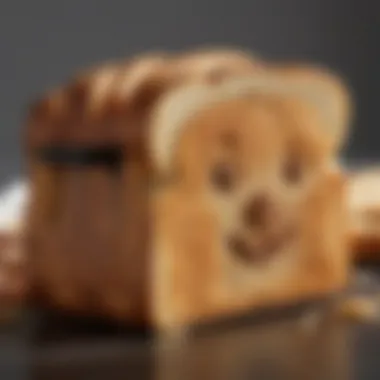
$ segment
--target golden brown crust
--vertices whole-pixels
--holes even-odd
[[[117,62],[92,68],[71,78],[65,85],[47,95],[32,107],[28,121],[27,140],[27,146],[40,146],[47,142],[57,142],[74,141],[95,143],[101,141],[115,141],[120,142],[128,129],[138,129],[142,119],[148,115],[154,101],[171,88],[187,82],[201,81],[206,82],[222,69],[219,81],[232,76],[257,70],[259,65],[249,55],[236,50],[219,50],[214,52],[195,52],[172,55],[161,53],[140,55],[126,62]],[[119,122],[109,124],[110,118],[120,118]]]
[[[217,49],[207,49],[203,48],[194,51],[186,52],[178,56],[172,63],[171,68],[180,81],[189,81],[194,82],[199,81],[214,84],[219,83],[231,77],[250,74],[257,71],[261,71],[265,65],[263,61],[250,52],[236,49],[221,48]]]
[[[7,313],[11,309],[16,309],[21,306],[27,294],[27,274],[25,266],[25,258],[21,249],[21,237],[16,234],[9,231],[0,233],[0,319],[2,319],[3,313]]]

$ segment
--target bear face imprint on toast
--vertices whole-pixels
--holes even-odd
[[[317,116],[310,110],[306,110],[303,105],[269,96],[257,96],[226,101],[215,104],[188,119],[174,152],[173,167],[181,173],[179,186],[206,198],[220,226],[223,243],[227,252],[240,261],[255,263],[265,262],[296,241],[299,216],[302,212],[302,204],[308,192],[308,185],[323,162],[323,137],[319,135],[313,124]]]

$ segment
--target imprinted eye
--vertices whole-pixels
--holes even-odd
[[[283,169],[283,173],[282,174],[284,179],[288,184],[295,185],[301,182],[303,178],[304,170],[301,159],[299,156],[295,155],[291,155],[285,162]]]
[[[228,192],[232,190],[234,186],[235,182],[235,176],[233,171],[231,167],[225,163],[219,163],[214,166],[210,174],[210,180],[213,187],[219,191],[224,192]]]

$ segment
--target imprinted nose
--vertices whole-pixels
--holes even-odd
[[[246,226],[251,227],[264,227],[271,222],[273,212],[273,204],[270,198],[267,194],[259,194],[248,201],[243,210],[243,221]]]

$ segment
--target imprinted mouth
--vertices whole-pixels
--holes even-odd
[[[237,234],[230,236],[227,241],[228,250],[240,260],[246,263],[255,264],[269,261],[278,254],[286,247],[290,245],[294,241],[296,234],[295,225],[289,225],[276,232],[261,236],[260,241],[254,242]]]

